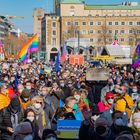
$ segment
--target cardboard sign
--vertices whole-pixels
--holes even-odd
[[[76,120],[59,120],[57,124],[57,126],[58,138],[69,139],[78,139],[79,137],[79,131],[81,124],[82,121]]]
[[[106,81],[109,77],[109,69],[105,68],[91,68],[87,70],[86,76],[86,80],[89,81]]]

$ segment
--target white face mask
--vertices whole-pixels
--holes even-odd
[[[26,102],[30,99],[28,98],[24,98],[24,102],[25,100]]]
[[[37,103],[34,105],[36,109],[37,109],[41,108],[41,104],[39,103]]]
[[[140,122],[138,123],[139,122],[134,122],[134,127],[138,129],[140,128]]]
[[[137,93],[137,89],[133,89],[131,90],[135,93]]]
[[[19,89],[19,91],[18,89],[19,93],[22,93],[23,89]]]
[[[99,115],[95,115],[90,118],[95,121],[100,117]]]
[[[74,97],[79,103],[81,96],[80,95],[74,95]]]
[[[26,86],[26,87],[29,91],[31,88],[31,86]]]
[[[34,117],[28,117],[26,118],[32,122],[34,121]]]
[[[114,102],[114,99],[108,99],[108,102],[111,106]]]

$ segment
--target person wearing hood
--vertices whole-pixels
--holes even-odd
[[[66,80],[62,79],[60,81],[60,87],[64,93],[65,99],[71,95],[71,91],[69,87],[67,86],[66,85],[65,81]]]
[[[13,98],[12,98],[9,106],[0,111],[0,127],[2,138],[2,140],[10,140],[12,139],[12,135],[14,132],[16,127],[23,119],[23,115],[20,109],[20,102],[17,96],[13,96]]]
[[[50,115],[49,110],[46,110],[45,108],[44,99],[40,96],[36,96],[32,98],[31,102],[31,106],[29,108],[33,110],[35,114],[35,118],[38,126],[39,128],[39,135],[41,138],[43,131],[43,129],[47,128],[50,129],[51,127],[51,122],[52,116]]]
[[[15,129],[13,136],[11,140],[33,140],[33,134],[32,136],[33,130],[31,124],[28,122],[23,122],[19,124]]]
[[[21,94],[19,98],[21,106],[23,110],[26,110],[27,108],[30,104],[30,94],[29,90],[25,89],[24,89]]]
[[[113,122],[111,128],[112,135],[114,138],[115,139],[121,132],[126,131],[130,132],[131,134],[131,130],[128,126],[128,120],[126,121],[123,117],[124,113],[123,113],[119,111],[115,111],[112,115],[112,118]]]
[[[44,129],[43,133],[42,140],[57,140],[57,136],[55,132],[51,129]]]
[[[136,113],[134,113],[132,117],[132,122],[133,126],[132,127],[133,133],[135,140],[140,140],[140,113],[138,112]]]
[[[89,129],[89,140],[95,140],[93,139],[98,140],[113,140],[111,134],[109,123],[105,118],[98,118],[95,122],[94,126]]]

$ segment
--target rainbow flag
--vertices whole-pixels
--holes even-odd
[[[18,54],[18,56],[22,61],[25,65],[26,64],[28,60],[28,54],[34,52],[38,51],[38,43],[37,34],[35,34],[32,38],[27,41],[21,48]]]
[[[135,51],[134,52],[133,59],[132,57],[133,64],[134,69],[135,68],[139,66],[140,64],[140,45],[139,43]]]

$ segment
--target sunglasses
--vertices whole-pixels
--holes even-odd
[[[114,99],[114,97],[108,97],[108,99]]]

